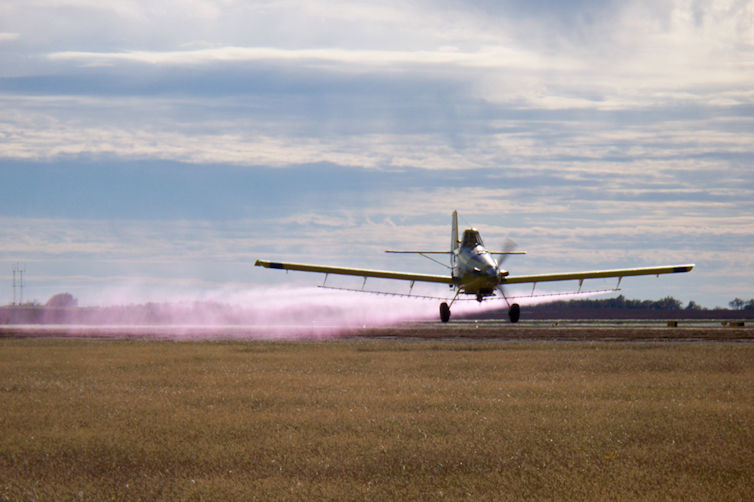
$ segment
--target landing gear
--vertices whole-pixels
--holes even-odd
[[[511,305],[510,306],[508,313],[511,323],[517,323],[520,317],[520,306],[515,303]]]
[[[449,321],[450,317],[450,309],[447,303],[444,302],[440,304],[440,318],[443,323],[447,323]]]

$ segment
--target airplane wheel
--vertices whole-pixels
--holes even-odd
[[[520,317],[520,307],[519,305],[514,303],[510,306],[508,314],[511,322],[514,323],[518,322],[518,321]]]
[[[447,323],[449,321],[450,317],[450,309],[446,302],[444,302],[440,304],[440,316],[441,320],[443,323]]]

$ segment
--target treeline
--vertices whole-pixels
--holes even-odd
[[[166,302],[96,307],[80,307],[76,298],[66,292],[53,297],[44,305],[20,305],[0,307],[0,325],[29,324],[70,324],[112,326],[121,325],[127,326],[136,325],[148,326],[153,325],[242,326],[280,323],[281,318],[286,322],[311,324],[313,319],[335,319],[343,316],[344,308],[329,306],[319,306],[315,311],[308,305],[280,307],[259,307],[252,304],[242,306],[225,304],[211,301],[170,303]]]
[[[683,302],[670,296],[655,301],[651,300],[638,300],[626,299],[624,294],[614,298],[600,299],[585,299],[565,301],[561,301],[540,305],[539,307],[545,308],[602,309],[625,309],[648,310],[707,310],[707,308],[700,306],[692,299],[684,309]]]
[[[160,325],[181,324],[214,325],[248,324],[255,321],[258,312],[240,307],[211,302],[152,303],[102,307],[77,307],[77,301],[63,301],[49,302],[44,306],[14,306],[0,307],[0,324],[72,324],[95,325]]]

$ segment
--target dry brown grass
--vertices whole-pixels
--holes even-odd
[[[46,339],[42,340],[0,340],[0,498],[12,500],[385,500],[751,500],[754,496],[754,346],[715,344],[625,344],[398,342],[299,343],[79,341]]]

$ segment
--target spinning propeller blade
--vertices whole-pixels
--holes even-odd
[[[500,258],[496,261],[499,268],[510,254],[518,247],[515,241],[507,237],[504,242]]]
[[[508,315],[511,322],[514,323],[518,322],[520,315],[520,306],[516,303],[510,303],[501,284],[497,284],[497,288],[502,296],[508,308]],[[511,238],[506,238],[504,242],[502,251],[499,259],[497,263],[499,269],[508,256],[514,252],[518,245]]]

